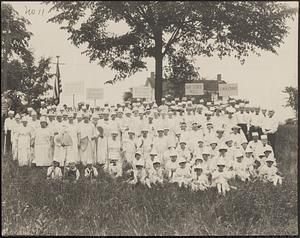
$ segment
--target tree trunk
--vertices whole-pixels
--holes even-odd
[[[161,101],[163,92],[162,87],[162,82],[163,64],[162,45],[162,30],[158,29],[155,35],[155,51],[156,49],[155,56],[155,99],[158,106],[161,105]]]

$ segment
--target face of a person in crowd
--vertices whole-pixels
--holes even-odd
[[[230,120],[233,116],[233,113],[228,113],[228,117]]]
[[[198,126],[197,123],[193,123],[192,126],[192,130],[197,131],[198,130]]]
[[[139,154],[135,154],[136,161],[137,159],[138,161],[141,157],[141,155]]]
[[[215,115],[218,116],[220,116],[220,112],[222,112],[218,109],[215,110]]]
[[[261,141],[264,146],[267,145],[267,139],[261,139]]]
[[[157,155],[155,154],[150,154],[150,159],[153,161]]]
[[[267,165],[269,168],[272,167],[273,163],[273,161],[266,161]]]
[[[62,116],[57,116],[57,120],[58,122],[62,122]]]
[[[275,112],[273,111],[268,111],[268,115],[271,119],[273,117]]]
[[[164,131],[163,130],[159,130],[158,132],[158,136],[161,137],[163,137],[164,133]]]
[[[259,108],[255,108],[255,114],[258,115],[260,111],[260,109]]]
[[[241,145],[244,150],[246,150],[248,143],[242,143]]]
[[[180,126],[181,130],[184,130],[185,131],[187,127],[186,124],[187,123],[182,123]]]
[[[247,158],[251,158],[252,156],[252,152],[246,152],[245,154]]]
[[[142,120],[143,120],[144,116],[144,114],[143,113],[139,113],[139,119]]]
[[[257,160],[256,159],[253,165],[254,169],[258,169],[261,165],[261,163]]]
[[[237,157],[236,159],[238,163],[241,163],[243,159],[243,156],[239,156],[241,157]]]
[[[117,133],[112,133],[112,139],[115,140],[116,140],[116,139],[118,135]]]
[[[134,118],[135,117],[139,116],[138,115],[138,110],[137,110],[133,111]]]
[[[184,143],[180,143],[180,147],[183,151],[186,147],[186,144]]]
[[[115,120],[116,118],[116,114],[112,114],[111,117],[112,120]]]
[[[227,141],[226,144],[228,147],[232,147],[233,143],[233,141],[231,140],[229,141]]]
[[[124,115],[128,118],[132,117],[131,116],[131,113],[127,113]]]
[[[68,120],[68,115],[63,115],[63,120],[66,121]]]
[[[129,138],[129,139],[133,139],[135,134],[130,132],[129,134],[128,132]]]
[[[59,163],[57,161],[53,161],[53,167],[55,168],[59,166]]]
[[[233,135],[234,134],[238,134],[238,130],[240,129],[237,128],[232,128]]]
[[[196,158],[195,161],[195,165],[202,164],[203,162],[204,161],[200,158]]]
[[[209,157],[209,154],[202,154],[202,157],[204,161],[207,161]]]
[[[259,137],[259,136],[256,135],[252,137],[253,139],[253,141],[257,142]]]
[[[220,156],[225,156],[227,151],[228,150],[222,149],[220,151],[219,149]]]
[[[266,158],[268,158],[271,153],[271,151],[265,151],[264,153]]]
[[[122,118],[122,114],[123,113],[119,112],[118,111],[117,116],[120,120]]]
[[[28,123],[27,121],[22,121],[23,126],[26,127]]]
[[[217,147],[217,143],[211,143],[210,145],[213,150]]]
[[[82,117],[77,117],[77,121],[78,123],[82,121]]]
[[[47,122],[40,122],[41,128],[46,128],[47,124]]]
[[[219,131],[218,129],[217,133],[217,137],[220,138],[223,136],[223,131]]]
[[[179,164],[180,168],[183,169],[186,167],[186,163],[184,162],[183,162]]]
[[[176,162],[177,158],[176,154],[175,156],[170,156],[172,162]]]
[[[83,120],[84,120],[84,123],[88,123],[89,121],[89,117],[87,117],[85,116]]]
[[[266,109],[262,109],[262,114],[265,115],[266,115],[267,110]]]
[[[167,136],[168,136],[169,130],[167,127],[165,130],[164,128],[164,135]]]
[[[142,134],[143,138],[146,138],[148,134],[148,131],[142,131]]]
[[[157,170],[160,168],[160,163],[154,163],[153,166],[154,169]]]
[[[240,107],[239,109],[240,113],[242,113],[243,114],[245,110],[245,108],[244,107]]]
[[[199,148],[203,148],[204,142],[202,141],[198,141],[198,146]]]
[[[217,168],[218,166],[218,171],[221,172],[223,172],[225,167],[224,165],[218,165]]]
[[[109,114],[105,113],[104,115],[103,113],[103,119],[106,121],[110,120],[109,119]]]
[[[70,124],[73,124],[74,120],[74,117],[70,117],[72,116],[68,117],[68,120]]]
[[[203,171],[201,168],[199,168],[195,169],[195,171],[197,176],[201,176]]]
[[[74,170],[76,167],[75,163],[70,163],[69,165],[71,170]]]

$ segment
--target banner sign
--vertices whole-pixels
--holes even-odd
[[[104,92],[103,88],[87,88],[86,91],[86,99],[89,100],[94,100],[98,99],[102,100],[103,98]]]
[[[151,98],[151,88],[149,87],[137,87],[133,88],[133,98]]]
[[[238,85],[236,84],[220,84],[218,85],[219,89],[219,96],[237,96],[238,94]]]
[[[202,83],[186,83],[185,86],[185,95],[203,95],[204,93],[204,84]]]
[[[84,93],[84,82],[82,81],[78,81],[80,82],[76,82],[64,83],[63,86],[63,94],[66,96],[72,96],[73,94],[78,95],[76,94],[83,95]]]

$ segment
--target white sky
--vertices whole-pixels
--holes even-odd
[[[263,107],[275,109],[280,120],[284,119],[292,116],[292,111],[281,106],[285,104],[285,94],[281,92],[285,86],[298,86],[297,80],[298,76],[297,64],[298,62],[298,14],[294,21],[289,21],[290,33],[284,40],[284,43],[278,51],[278,55],[266,52],[263,52],[261,58],[251,54],[246,60],[246,64],[242,65],[234,58],[225,58],[221,60],[215,58],[199,57],[197,60],[197,66],[200,66],[200,75],[210,78],[215,78],[218,73],[222,73],[222,78],[228,83],[238,83],[239,91],[239,97],[249,99],[252,103]],[[18,11],[20,15],[25,17],[32,23],[28,28],[34,35],[30,41],[30,45],[38,59],[40,56],[53,57],[53,61],[56,61],[55,55],[60,55],[60,61],[67,64],[60,67],[62,83],[66,82],[79,81],[84,80],[85,88],[92,87],[104,87],[104,101],[99,101],[99,104],[106,102],[116,103],[121,101],[123,93],[131,87],[143,85],[146,79],[154,69],[154,60],[150,58],[147,62],[148,70],[138,73],[129,79],[119,82],[114,85],[104,85],[105,81],[113,78],[113,72],[107,68],[102,68],[95,63],[89,63],[89,58],[80,52],[85,48],[79,49],[74,46],[67,40],[68,34],[63,30],[59,30],[59,25],[51,23],[47,23],[47,19],[54,14],[48,14],[49,6],[35,2],[11,2],[12,6]],[[61,99],[62,103],[66,103],[72,105],[72,97],[62,95]],[[127,28],[112,25],[111,30],[116,33],[121,33],[120,28],[123,31]],[[83,95],[76,95],[75,102],[86,101]],[[25,14],[26,9],[35,9],[36,14],[32,15]],[[298,2],[289,2],[290,6],[299,7]],[[38,11],[44,9],[44,14],[38,14]],[[55,65],[53,65],[53,72],[55,72]],[[92,106],[94,102],[89,102]]]

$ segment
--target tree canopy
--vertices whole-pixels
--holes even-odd
[[[288,95],[287,100],[285,107],[291,107],[296,113],[297,118],[298,116],[298,88],[293,87],[289,86],[290,87],[284,87],[286,88],[282,91]]]
[[[155,88],[155,97],[158,104],[160,104],[162,95],[163,59],[173,59],[175,54],[181,54],[188,58],[199,56],[215,56],[221,58],[225,56],[233,56],[243,63],[248,55],[252,53],[259,55],[263,51],[270,51],[276,54],[276,49],[280,46],[288,32],[286,20],[294,16],[297,10],[289,7],[283,3],[268,1],[261,2],[247,1],[225,1],[221,2],[209,1],[194,1],[190,2],[170,1],[87,1],[65,2],[51,2],[52,6],[51,11],[58,13],[48,21],[63,25],[60,27],[70,33],[69,39],[75,46],[86,45],[86,49],[83,53],[90,57],[90,61],[95,61],[102,66],[106,66],[117,72],[112,82],[129,77],[135,73],[146,68],[145,58],[155,58],[155,73],[156,77]],[[123,21],[129,26],[129,31],[122,35],[110,34],[108,30],[110,21],[117,22]]]
[[[40,106],[40,97],[44,95],[45,92],[52,88],[48,83],[49,79],[53,77],[53,75],[50,71],[50,58],[40,58],[37,63],[33,54],[29,48],[29,42],[33,34],[27,30],[27,26],[31,23],[26,19],[19,16],[18,12],[14,10],[10,4],[1,4],[1,24],[2,30],[1,45],[2,49],[1,66],[1,71],[2,81],[4,78],[5,89],[9,90],[9,95],[13,101],[12,109],[18,111],[28,105],[37,108]]]

